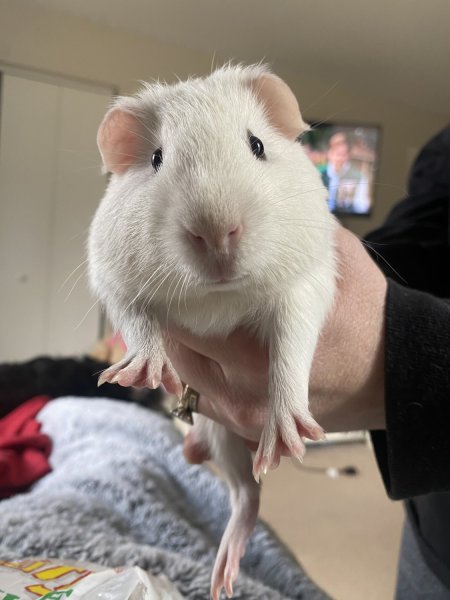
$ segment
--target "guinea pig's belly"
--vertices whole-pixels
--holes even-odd
[[[221,335],[226,336],[239,326],[249,321],[250,315],[255,313],[255,308],[250,306],[247,298],[240,298],[233,294],[218,295],[214,294],[209,294],[203,297],[191,298],[178,304],[174,302],[170,307],[160,307],[157,311],[157,318],[163,326],[174,324],[188,329],[198,335]]]

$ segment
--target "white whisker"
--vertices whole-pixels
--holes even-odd
[[[171,306],[174,296],[179,284],[183,281],[183,277],[181,273],[177,281],[171,296],[169,303],[168,302],[166,321],[166,327],[168,330],[169,324],[169,314]]]
[[[84,265],[88,262],[88,259],[86,259],[80,263],[66,278],[63,282],[58,290],[58,293],[61,293],[62,290],[68,281],[75,273],[77,271]]]
[[[336,81],[320,96],[313,102],[306,107],[307,108],[301,107],[301,111],[303,115],[304,114],[311,108],[316,105],[325,98],[333,91],[337,88],[336,87],[341,83],[338,81]]]
[[[75,282],[72,286],[69,292],[66,297],[65,296],[64,302],[67,302],[69,299],[75,288],[79,282],[83,277],[84,276],[86,271],[83,271],[77,278]]]
[[[130,307],[138,298],[145,290],[147,286],[151,284],[155,277],[157,277],[158,271],[162,269],[162,268],[161,264],[150,276],[143,285],[142,285],[137,293],[124,309],[124,313],[126,313]]]
[[[389,261],[382,256],[376,249],[370,246],[371,242],[367,242],[366,240],[362,239],[360,239],[361,243],[375,253],[375,255],[383,261],[403,282],[404,284],[408,285],[408,283],[396,270],[389,262]]]
[[[94,302],[94,304],[90,307],[81,320],[75,328],[75,330],[79,329],[86,319],[92,310],[100,303],[100,299],[98,299],[98,300]]]
[[[186,272],[184,276],[183,282],[181,287],[179,296],[178,301],[178,314],[181,318],[181,313],[180,306],[181,300],[183,293],[183,286],[184,288],[184,305],[186,312],[188,311],[187,306],[187,302],[186,298],[187,292],[187,287],[190,280],[190,278],[189,273]]]

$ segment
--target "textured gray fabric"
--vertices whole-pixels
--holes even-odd
[[[52,438],[54,446],[51,456],[53,471],[37,483],[30,492],[0,502],[0,558],[11,559],[35,555],[91,561],[110,566],[137,565],[156,574],[163,573],[176,584],[181,593],[190,599],[208,599],[211,571],[220,537],[228,517],[228,494],[224,485],[204,467],[186,465],[182,454],[181,437],[168,419],[137,406],[104,399],[61,398],[46,405],[39,415],[44,431]],[[241,564],[241,574],[235,586],[235,597],[250,600],[300,598],[311,600],[324,600],[328,597],[307,577],[291,555],[263,523],[259,522]]]
[[[404,526],[400,554],[395,600],[450,600],[450,592],[430,569],[427,565],[423,557],[410,523],[406,518]]]

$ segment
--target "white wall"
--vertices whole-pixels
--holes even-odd
[[[0,0],[0,62],[6,62],[113,85],[122,93],[134,92],[139,81],[157,77],[171,81],[176,76],[209,73],[213,57],[200,52],[152,41],[144,37],[112,29],[71,16],[21,4],[20,0]],[[301,106],[308,107],[305,113],[306,118],[317,119],[331,118],[380,124],[382,128],[381,162],[377,180],[376,206],[371,218],[346,218],[346,225],[360,234],[380,223],[392,204],[404,194],[408,168],[416,152],[427,139],[447,123],[442,115],[413,109],[401,103],[389,102],[371,95],[354,94],[348,86],[338,84],[333,91],[321,99],[336,81],[321,79],[320,73],[309,73],[307,66],[308,60],[305,56],[305,66],[301,73],[294,73],[281,64],[274,63],[273,68],[285,78],[295,91]],[[224,58],[241,59],[237,56]]]
[[[0,268],[2,287],[0,298],[0,361],[27,359],[41,354],[64,355],[82,354],[95,344],[99,331],[100,312],[89,291],[85,274],[85,244],[88,227],[104,189],[106,178],[101,175],[95,136],[98,124],[110,101],[112,90],[72,86],[60,81],[38,81],[19,70],[11,74],[2,73],[1,87],[0,138]]]

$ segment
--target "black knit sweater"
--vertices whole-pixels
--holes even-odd
[[[397,205],[381,228],[366,237],[373,247],[391,266],[382,261],[378,264],[390,278],[386,308],[386,349],[385,353],[386,431],[371,432],[375,451],[387,492],[392,499],[406,499],[407,512],[427,564],[450,590],[450,300],[450,141],[450,126],[428,143],[418,157],[412,171],[408,198]]]

